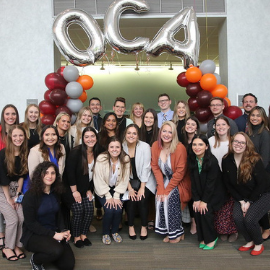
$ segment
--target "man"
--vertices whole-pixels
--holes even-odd
[[[160,128],[163,122],[167,121],[172,120],[174,112],[170,109],[171,101],[171,100],[168,94],[164,93],[158,96],[158,105],[162,111],[157,114],[158,118],[158,127]]]
[[[126,110],[126,105],[125,98],[121,97],[117,97],[114,103],[113,110],[117,117],[117,119],[119,136],[121,139],[123,135],[126,127],[133,122],[131,119],[124,117],[124,114]]]
[[[102,123],[102,119],[100,115],[100,111],[102,110],[101,102],[99,98],[95,97],[94,97],[89,100],[89,106],[91,111],[93,115],[94,126],[97,131],[100,131],[100,128]]]
[[[243,132],[247,132],[247,124],[248,116],[251,110],[256,106],[257,106],[257,97],[251,93],[248,93],[244,95],[242,100],[244,111],[243,115],[234,120],[238,127],[238,130]]]
[[[207,124],[207,134],[208,138],[209,138],[215,134],[215,123],[217,118],[222,115],[228,119],[230,126],[230,134],[233,135],[238,132],[238,129],[236,123],[231,119],[222,114],[225,107],[223,99],[218,97],[215,97],[210,100],[210,109],[214,117],[214,118],[210,120]]]

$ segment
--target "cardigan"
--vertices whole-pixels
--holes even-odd
[[[191,198],[191,183],[189,175],[187,169],[187,153],[185,148],[182,143],[178,143],[175,151],[171,155],[171,163],[173,174],[171,179],[169,183],[165,189],[164,187],[163,174],[159,167],[158,162],[161,150],[158,145],[157,141],[153,143],[151,151],[152,151],[151,166],[155,177],[157,182],[157,195],[167,195],[176,187],[178,187],[182,209],[184,209],[188,202]]]
[[[154,194],[155,194],[156,188],[156,181],[153,174],[151,170],[151,149],[148,143],[142,141],[138,141],[135,152],[135,163],[137,175],[141,182],[145,182],[146,183],[146,187]],[[128,148],[127,143],[125,140],[123,143],[123,149],[128,155]]]
[[[38,164],[42,163],[44,160],[44,159],[40,150],[40,146],[39,144],[31,148],[28,158],[28,166],[30,179],[31,179],[33,172]],[[60,143],[61,149],[62,154],[63,152],[63,156],[59,158],[58,163],[59,172],[62,176],[65,167],[65,163],[66,155],[64,146],[61,144]]]
[[[110,175],[111,166],[110,165],[110,159],[107,159],[107,155],[106,153],[102,153],[97,157],[95,165],[93,178],[94,182],[94,186],[95,192],[98,196],[103,198],[105,195],[106,199],[108,199],[112,198],[110,191],[109,181]],[[114,193],[113,197],[116,199],[120,199],[120,194],[124,194],[127,189],[130,177],[130,166],[129,157],[130,156],[126,155],[124,160],[128,162],[125,165],[125,170],[123,171],[122,172],[121,165],[118,167],[118,174],[116,182],[114,189]]]
[[[41,225],[38,221],[38,210],[40,206],[41,202],[41,195],[37,195],[29,191],[27,191],[24,196],[22,203],[24,219],[22,236],[20,240],[27,249],[27,245],[28,241],[32,235],[36,234],[37,235],[43,235],[53,237],[55,233],[56,232],[52,230]],[[57,215],[57,224],[58,230],[59,232],[63,230],[65,228],[63,220],[61,213],[61,211],[59,211]],[[58,197],[57,198],[59,205],[60,203]]]
[[[234,154],[230,154],[222,160],[222,164],[223,178],[226,186],[229,192],[233,198],[237,201],[241,201],[241,200],[254,202],[259,199],[262,194],[270,191],[270,175],[265,171],[263,163],[261,159],[254,165],[250,180],[245,183],[238,183],[238,176],[237,167],[234,158]]]

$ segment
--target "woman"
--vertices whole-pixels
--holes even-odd
[[[7,134],[8,132],[11,127],[12,126],[16,124],[17,126],[19,123],[19,116],[17,108],[13,105],[11,104],[7,104],[3,109],[1,115],[0,135],[0,150],[6,147]],[[4,234],[4,230],[5,230],[3,221],[3,217],[1,213],[0,214],[0,250],[5,246],[4,243],[4,238],[5,240]]]
[[[78,113],[76,121],[74,125],[72,126],[71,127],[69,133],[70,137],[71,145],[72,148],[80,144],[81,144],[82,138],[82,133],[84,128],[89,126],[94,127],[93,120],[92,122],[93,117],[92,113],[89,107],[87,105],[86,107],[82,107]]]
[[[157,182],[156,205],[156,227],[155,231],[160,234],[167,235],[163,240],[165,242],[176,243],[184,239],[184,230],[182,226],[181,208],[184,209],[190,199],[191,192],[190,187],[190,180],[187,171],[187,157],[186,150],[182,143],[179,143],[175,124],[171,121],[167,121],[162,124],[159,132],[158,141],[154,142],[152,146],[152,157],[151,166]]]
[[[25,111],[25,116],[24,121],[22,124],[23,128],[25,129],[28,140],[28,149],[30,150],[33,146],[37,145],[40,141],[41,126],[40,113],[39,107],[35,104],[32,104],[28,105]]]
[[[215,220],[215,228],[220,237],[222,241],[226,241],[228,239],[229,242],[234,242],[238,237],[238,235],[235,223],[233,219],[233,198],[228,198],[222,207],[216,212],[214,216]],[[230,136],[230,126],[229,122],[227,118],[223,116],[219,116],[216,120],[216,130],[215,135],[209,138],[209,143],[211,150],[212,154],[217,158],[220,168],[221,169],[222,158],[228,153],[230,141],[231,141]]]
[[[22,234],[23,214],[21,205],[17,201],[19,195],[21,195],[23,180],[28,171],[27,164],[27,156],[28,154],[26,134],[24,129],[18,125],[13,125],[9,130],[6,143],[6,147],[0,151],[0,210],[4,217],[6,223],[5,236],[5,248],[3,248],[2,253],[3,257],[10,261],[15,261],[26,257],[21,249],[22,245],[20,239]]]
[[[44,269],[43,264],[46,263],[53,263],[59,269],[65,270],[74,269],[75,260],[74,255],[68,243],[71,236],[70,231],[65,229],[60,211],[60,204],[59,197],[62,191],[61,178],[57,166],[53,163],[48,161],[44,161],[35,168],[30,186],[24,197],[22,205],[23,205],[24,223],[21,241],[27,250],[34,253],[31,257],[30,262],[33,269]]]
[[[222,168],[224,180],[227,187],[234,200],[234,204],[233,215],[238,231],[242,233],[247,243],[238,249],[240,251],[245,251],[252,250],[250,255],[258,255],[262,253],[264,249],[262,236],[259,221],[270,209],[270,180],[269,175],[266,171],[260,156],[255,150],[253,143],[245,133],[239,132],[232,137],[232,142],[229,148],[229,154],[222,160]]]
[[[137,124],[138,127],[141,128],[142,122],[142,116],[144,112],[144,107],[142,103],[138,102],[132,105],[131,111],[130,118],[133,122],[133,123]]]
[[[80,248],[84,246],[90,246],[92,245],[90,241],[86,236],[92,219],[94,210],[93,203],[93,192],[94,186],[93,181],[93,167],[98,154],[97,133],[93,127],[86,127],[83,132],[82,137],[82,144],[72,149],[67,160],[67,174],[69,187],[68,192],[68,196],[69,206],[71,207],[72,215],[72,229],[74,237],[74,243],[76,247]]]
[[[248,129],[247,133],[249,137],[253,143],[258,154],[261,156],[264,166],[269,173],[270,171],[270,163],[269,165],[270,157],[270,136],[268,126],[268,120],[264,109],[259,106],[255,106],[250,112],[248,118]],[[268,240],[270,237],[270,231],[269,229],[270,227],[268,215],[267,213],[260,222],[261,226],[262,226],[263,232],[262,236],[264,240]]]
[[[144,113],[142,117],[142,123],[143,121],[141,128],[140,139],[145,142],[149,144],[150,146],[151,147],[153,143],[157,140],[159,131],[158,126],[157,114],[155,110],[150,108],[144,112]]]
[[[66,156],[68,156],[71,147],[71,143],[69,140],[70,136],[69,135],[69,131],[71,124],[71,118],[69,114],[67,113],[59,113],[56,117],[56,118],[53,125],[57,128],[59,136],[59,141],[60,139],[61,144],[63,144],[65,148]]]
[[[41,140],[39,144],[31,148],[28,158],[28,164],[30,179],[32,179],[32,174],[37,165],[45,161],[50,161],[54,163],[59,169],[60,174],[62,175],[65,167],[65,161],[66,155],[64,146],[60,142],[58,133],[57,128],[51,125],[47,125],[42,129],[41,134]]]
[[[119,243],[122,242],[122,238],[118,233],[118,228],[121,221],[122,213],[122,203],[121,198],[127,189],[129,181],[130,169],[130,158],[123,152],[121,142],[117,137],[112,137],[109,142],[108,147],[106,152],[99,155],[96,161],[93,178],[94,182],[95,192],[104,209],[102,242],[107,245],[111,244],[111,240],[109,235],[111,229],[112,236],[115,242]]]
[[[214,225],[214,211],[217,211],[222,205],[225,198],[225,194],[222,181],[220,181],[221,177],[221,172],[217,160],[210,150],[208,140],[205,135],[199,135],[194,137],[191,143],[191,150],[189,154],[189,164],[192,187],[193,208],[195,213],[196,226],[199,244],[199,248],[206,250],[213,250],[218,240]]]
[[[111,137],[118,137],[118,132],[117,117],[115,113],[113,112],[108,112],[103,118],[103,120],[101,128],[99,135],[99,143],[102,148],[103,151],[107,150],[108,144],[109,141]]]
[[[177,130],[178,140],[183,143],[183,134],[182,130],[185,125],[186,121],[190,115],[190,111],[188,105],[186,101],[180,100],[175,104],[173,117],[173,121],[176,125],[177,126]]]
[[[130,124],[126,129],[124,137],[123,147],[124,151],[130,156],[131,170],[132,172],[128,186],[129,195],[129,199],[127,202],[127,210],[129,230],[129,235],[130,239],[135,240],[136,238],[136,233],[134,227],[134,222],[136,207],[140,208],[139,209],[141,220],[141,228],[140,239],[144,241],[147,237],[147,228],[148,206],[148,201],[150,193],[155,194],[156,186],[155,180],[153,175],[151,171],[151,151],[150,146],[146,143],[139,140],[139,127],[135,124]]]

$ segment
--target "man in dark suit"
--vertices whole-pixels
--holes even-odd
[[[99,98],[95,97],[94,97],[89,100],[89,106],[91,111],[93,115],[94,126],[97,131],[100,131],[100,128],[102,123],[102,119],[100,115],[100,111],[102,110],[101,102]]]

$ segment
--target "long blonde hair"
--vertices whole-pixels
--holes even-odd
[[[186,121],[189,116],[190,118],[190,112],[189,107],[186,101],[182,100],[179,100],[175,105],[174,109],[173,120],[173,121],[176,125],[179,120],[179,118],[177,112],[178,104],[181,103],[185,105],[185,112],[186,110],[185,121]]]
[[[137,102],[133,104],[131,109],[130,118],[135,124],[135,119],[134,110],[136,106],[138,106],[143,109],[143,114],[145,110],[144,107],[144,105],[142,103],[138,102]]]

